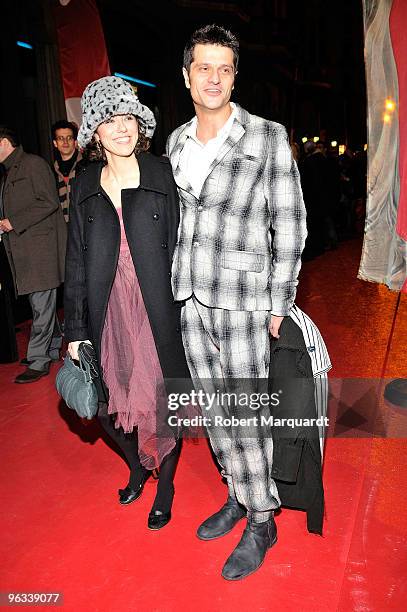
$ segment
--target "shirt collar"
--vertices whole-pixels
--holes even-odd
[[[232,127],[232,125],[236,116],[236,107],[235,105],[232,101],[230,104],[232,108],[232,112],[230,116],[222,128],[218,131],[217,136],[217,138],[227,136],[229,133]]]
[[[230,101],[230,105],[232,109],[232,113],[231,114],[223,126],[218,130],[217,135],[208,142],[210,142],[216,139],[222,139],[228,135],[232,127],[235,118],[237,114],[236,104]],[[196,136],[197,124],[197,116],[194,116],[190,123],[185,132],[186,136],[192,138],[198,145],[205,146],[198,140]]]

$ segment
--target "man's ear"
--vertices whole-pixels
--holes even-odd
[[[53,144],[56,149],[57,149],[57,144],[56,140],[53,140]]]
[[[190,89],[190,84],[189,75],[187,71],[184,66],[184,68],[182,70],[183,75],[186,88],[189,89]]]

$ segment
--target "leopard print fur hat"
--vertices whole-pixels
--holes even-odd
[[[147,106],[141,104],[138,98],[129,84],[123,79],[113,76],[106,76],[90,83],[84,91],[81,99],[82,117],[82,123],[79,130],[78,137],[79,146],[83,148],[90,142],[94,133],[99,125],[108,118],[120,114],[132,114],[136,116],[143,129],[145,136],[151,138],[154,132],[156,125],[156,121],[152,112]]]

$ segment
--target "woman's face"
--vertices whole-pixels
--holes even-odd
[[[133,152],[137,143],[138,137],[138,124],[134,115],[128,114],[124,115],[116,115],[106,120],[98,126],[95,136],[96,140],[101,142],[106,152],[122,157],[129,157]]]

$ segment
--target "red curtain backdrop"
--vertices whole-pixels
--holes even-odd
[[[81,97],[83,91],[88,83],[103,76],[110,75],[110,70],[102,26],[95,0],[72,0],[65,6],[57,5],[54,10],[58,38],[60,62],[62,75],[65,99]]]
[[[407,38],[406,34],[407,16],[407,0],[393,0],[392,8],[390,18],[390,28],[393,51],[396,63],[398,76],[399,96],[399,131],[400,137],[399,160],[400,188],[397,223],[396,230],[399,236],[407,241]]]

